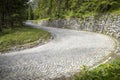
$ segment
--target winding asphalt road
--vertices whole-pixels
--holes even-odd
[[[17,51],[4,54],[0,54],[0,80],[52,80],[56,78],[58,78],[62,76],[68,77],[71,75],[72,75],[80,70],[80,66],[84,65],[91,66],[95,63],[101,60],[104,56],[108,55],[112,50],[113,52],[115,45],[115,43],[113,39],[107,36],[101,34],[91,33],[92,32],[79,31],[64,29],[55,28],[47,27],[41,27],[37,25],[30,23],[26,23],[34,27],[38,28],[42,28],[52,33],[54,37],[54,39],[47,43],[41,46],[38,46],[33,48],[20,51]]]

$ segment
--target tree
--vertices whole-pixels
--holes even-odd
[[[33,14],[33,10],[31,6],[32,5],[29,5],[28,12],[28,20],[33,20],[34,18]]]
[[[47,18],[51,18],[53,19],[67,17],[65,16],[74,17],[82,17],[80,16],[88,14],[92,15],[93,13],[97,14],[98,13],[109,12],[110,10],[114,10],[119,9],[120,5],[119,2],[120,4],[120,0],[39,0],[37,7],[35,7],[34,11],[35,19],[41,18],[39,19]],[[34,1],[38,2],[35,0],[34,0]]]
[[[60,16],[61,4],[61,0],[58,0],[58,11],[57,16],[59,17]]]
[[[26,14],[25,16],[26,13],[27,5],[28,0],[21,0],[23,1],[19,0],[13,0],[15,1],[11,0],[0,0],[0,31],[4,30],[3,29],[3,28],[10,27],[12,28],[15,24],[16,25],[22,24],[22,20],[23,22],[26,18]]]

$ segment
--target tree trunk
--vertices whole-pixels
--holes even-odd
[[[66,0],[66,5],[65,3],[66,8],[65,6],[66,10],[67,11],[68,11],[69,5],[69,0]]]
[[[58,12],[57,16],[60,17],[60,12],[61,8],[60,3],[61,5],[61,0],[58,0]]]
[[[48,11],[48,15],[51,15],[52,13],[52,4],[53,0],[50,0],[50,6]]]

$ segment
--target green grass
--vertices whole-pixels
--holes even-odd
[[[79,76],[76,77],[76,80],[120,80],[120,56],[117,56],[116,58],[105,64],[103,64],[92,70],[87,69],[84,65],[83,67],[79,75]]]
[[[0,52],[2,52],[7,51],[11,49],[11,47],[16,47],[14,46],[22,45],[34,42],[38,40],[44,41],[42,40],[48,40],[50,37],[51,36],[50,33],[45,31],[41,29],[37,29],[26,26],[23,27],[16,27],[13,29],[4,29],[3,32],[0,32]],[[31,46],[35,45],[35,43],[31,45]]]
[[[34,23],[38,23],[40,21],[49,20],[51,18],[43,18],[45,19],[40,19],[34,20]]]
[[[120,7],[119,9],[111,11],[109,12],[112,14],[116,14],[120,15]]]

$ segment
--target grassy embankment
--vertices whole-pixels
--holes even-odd
[[[75,80],[120,80],[120,55],[116,55],[113,59],[106,63],[99,66],[94,69],[91,70],[86,68],[87,67],[83,66],[81,71],[79,75],[77,76]]]
[[[23,48],[24,46],[22,45],[25,45],[26,49],[28,46],[29,48],[34,46],[45,41],[49,40],[51,36],[50,33],[41,29],[37,29],[26,26],[21,27],[19,26],[20,27],[16,27],[13,29],[4,29],[3,32],[0,32],[0,52],[8,51],[12,49],[11,48],[15,47],[19,48]]]

